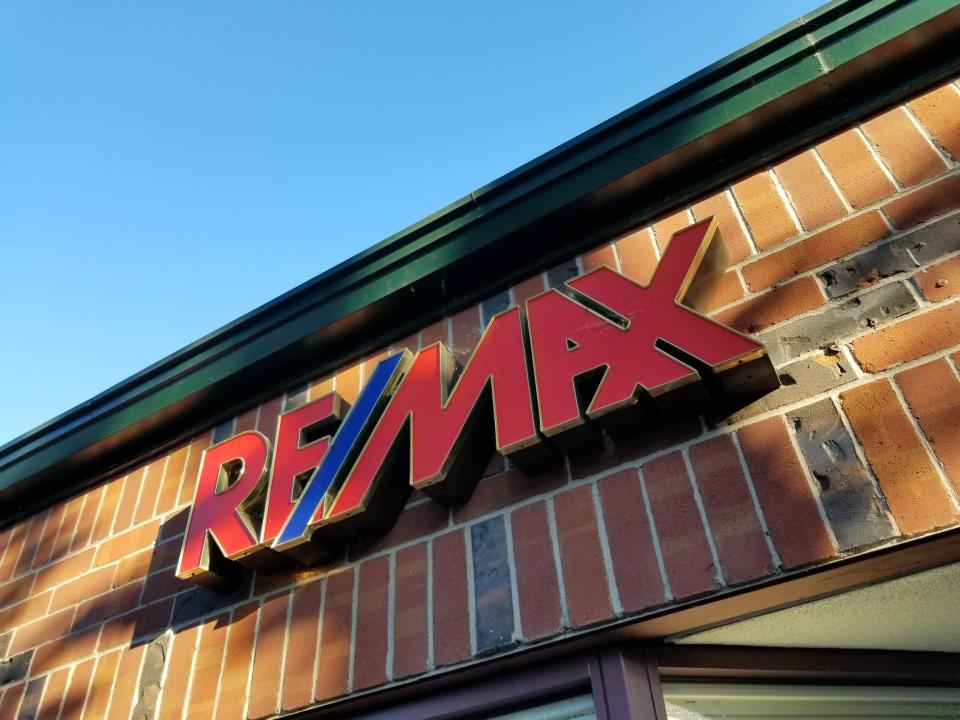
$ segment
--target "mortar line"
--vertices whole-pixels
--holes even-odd
[[[624,612],[616,580],[603,509],[599,491],[599,481],[590,485],[591,492],[601,549],[603,564],[607,580],[608,592],[614,614],[620,617]]]
[[[682,450],[681,454],[692,491],[700,516],[715,569],[715,579],[721,587],[725,587],[726,583],[718,551],[694,470],[689,455],[689,447]]]

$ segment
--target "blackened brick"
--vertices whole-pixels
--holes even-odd
[[[507,646],[513,642],[514,629],[514,616],[512,602],[512,588],[508,559],[505,526],[503,517],[497,516],[471,526],[470,533],[473,566],[476,621],[476,645],[478,652],[483,653]]]
[[[785,568],[790,568],[824,559],[834,555],[834,547],[820,516],[817,505],[799,459],[791,443],[783,417],[774,417],[745,426],[737,433],[761,507],[777,551]]]
[[[842,339],[869,329],[880,326],[916,310],[918,306],[914,297],[902,282],[895,282],[862,294],[846,302],[830,306],[824,311],[789,322],[761,334],[758,339],[767,349],[774,364],[779,364],[815,349],[830,347]]]
[[[824,283],[826,292],[829,298],[839,297],[853,292],[879,279],[909,272],[942,256],[960,249],[960,213],[954,213],[937,221],[921,227],[849,259],[837,263],[818,273]]]
[[[25,693],[20,706],[19,712],[17,716],[17,720],[35,720],[38,718],[39,706],[45,683],[45,678],[41,677],[30,681],[27,685]]]
[[[898,534],[896,529],[888,517],[876,487],[854,450],[853,441],[842,422],[834,402],[829,398],[788,413],[802,453],[817,483],[821,501],[841,551],[873,544]]]
[[[780,367],[778,373],[781,385],[777,389],[716,423],[717,424],[729,424],[738,423],[753,417],[844,385],[857,379],[845,355],[837,351],[826,351]]]
[[[494,315],[508,309],[511,304],[510,296],[508,291],[504,291],[485,300],[481,303],[482,323],[485,328]]]

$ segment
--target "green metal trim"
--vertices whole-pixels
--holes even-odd
[[[2,524],[211,424],[312,375],[322,373],[596,243],[871,112],[960,69],[960,55],[952,51],[960,34],[960,0],[838,0],[792,23],[626,111],[164,359],[70,411],[0,447],[0,496],[5,508]]]

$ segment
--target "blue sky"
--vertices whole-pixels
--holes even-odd
[[[815,8],[819,3],[800,0],[629,2],[247,2],[47,2],[7,0],[0,5],[0,338],[0,445],[365,248],[697,70]]]

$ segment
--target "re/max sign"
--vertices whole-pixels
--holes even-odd
[[[436,343],[413,355],[406,350],[379,361],[352,407],[333,393],[280,416],[274,440],[249,430],[205,450],[177,574],[182,578],[217,586],[236,576],[240,565],[266,566],[286,557],[308,564],[356,539],[390,529],[414,487],[447,506],[467,502],[492,452],[500,452],[525,471],[534,472],[568,454],[595,447],[602,428],[614,441],[649,430],[651,417],[672,417],[701,411],[715,401],[762,393],[779,384],[762,345],[702,315],[728,259],[714,221],[708,219],[674,235],[647,287],[603,266],[567,282],[566,292],[552,289],[492,318],[462,371],[444,344]]]

